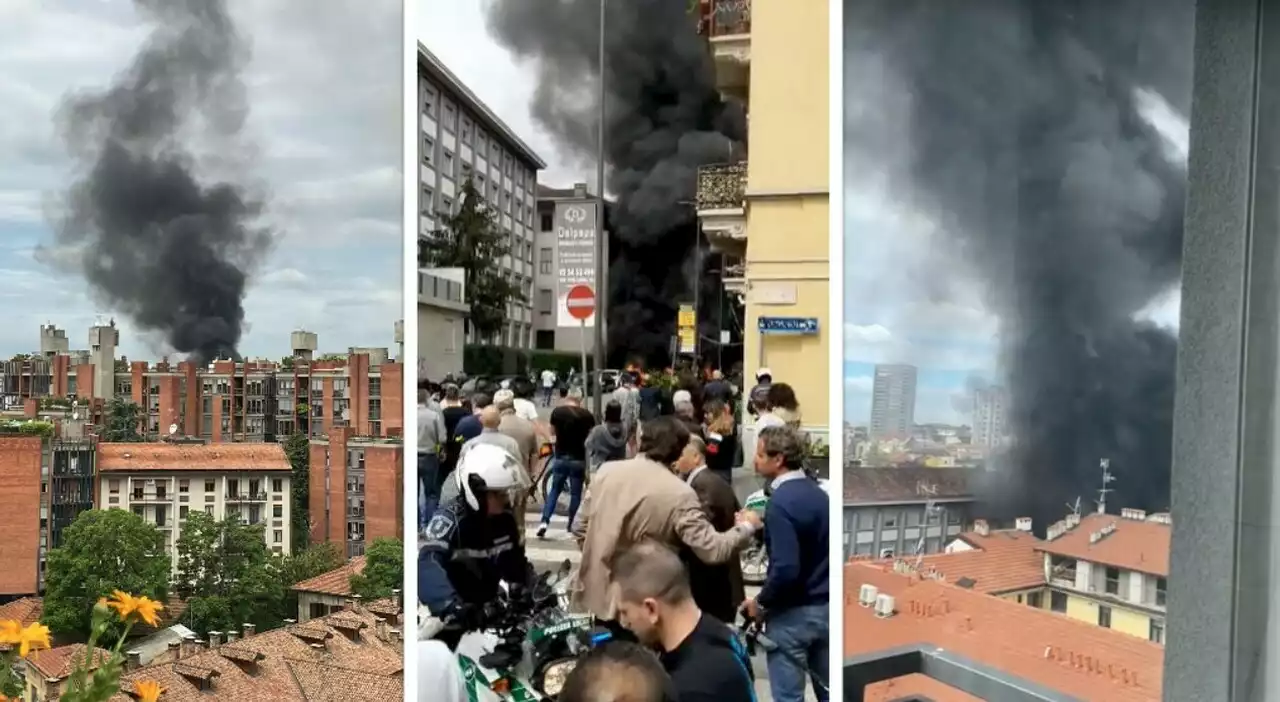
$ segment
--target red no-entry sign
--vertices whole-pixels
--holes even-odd
[[[595,313],[595,295],[593,290],[589,285],[579,284],[571,287],[566,296],[566,305],[571,316],[583,323]]]

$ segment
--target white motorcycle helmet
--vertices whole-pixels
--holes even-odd
[[[471,509],[478,511],[483,510],[482,493],[497,491],[513,491],[522,486],[521,473],[518,459],[500,447],[489,444],[475,444],[461,456],[456,475],[459,489]]]

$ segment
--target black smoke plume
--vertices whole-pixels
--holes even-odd
[[[715,268],[714,256],[703,256],[700,270],[691,264],[697,233],[693,204],[698,166],[745,157],[746,118],[740,105],[724,101],[715,87],[714,70],[706,43],[697,33],[697,19],[686,0],[611,1],[606,8],[606,157],[609,190],[618,198],[611,214],[608,333],[611,358],[638,357],[654,363],[666,359],[675,328],[677,304],[692,299],[693,285],[707,281],[706,270]],[[533,62],[538,79],[531,107],[535,120],[550,133],[562,149],[583,164],[594,165],[597,151],[598,101],[599,0],[497,0],[488,6],[490,34],[518,57]],[[702,287],[704,331],[715,316],[716,285]]]
[[[1188,0],[966,0],[960,3],[931,0],[865,0],[846,3],[846,67],[855,76],[860,60],[882,60],[888,72],[885,82],[905,95],[908,108],[905,180],[917,204],[936,214],[946,246],[960,254],[985,287],[987,307],[1001,318],[1001,362],[1011,393],[1011,430],[1015,440],[982,492],[985,512],[998,519],[1032,515],[1040,525],[1060,518],[1077,496],[1087,505],[1101,485],[1100,459],[1109,459],[1116,478],[1108,507],[1168,509],[1176,337],[1134,316],[1179,281],[1186,165],[1169,156],[1167,142],[1142,115],[1138,95],[1152,90],[1185,116],[1190,105],[1192,2]],[[849,142],[874,143],[856,118],[845,124]]]
[[[237,144],[247,111],[241,72],[248,58],[247,47],[228,12],[225,0],[134,0],[136,11],[151,25],[151,33],[131,63],[105,90],[67,96],[58,112],[59,127],[79,172],[55,221],[56,245],[76,252],[78,268],[97,296],[146,331],[161,333],[172,348],[202,362],[218,357],[235,357],[243,329],[247,272],[269,246],[269,233],[252,225],[263,206],[235,182],[211,182],[202,178],[188,142],[200,128],[227,148]]]

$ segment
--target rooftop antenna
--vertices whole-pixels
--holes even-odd
[[[1074,502],[1075,503],[1067,503],[1066,505],[1072,515],[1079,517],[1081,513],[1081,499],[1078,495]]]
[[[1107,485],[1115,481],[1115,477],[1110,471],[1110,463],[1109,459],[1104,458],[1100,460],[1100,466],[1102,470],[1102,487],[1098,490],[1099,498],[1097,501],[1097,514],[1106,514],[1106,504],[1107,494],[1114,491]]]

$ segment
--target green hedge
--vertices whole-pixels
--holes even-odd
[[[582,368],[580,354],[542,350],[529,350],[504,347],[470,344],[464,348],[464,372],[471,376],[480,375],[493,376],[523,374],[533,371],[541,371],[549,368],[561,375],[566,375],[570,370]],[[594,365],[592,358],[588,357],[588,370],[592,369]]]

